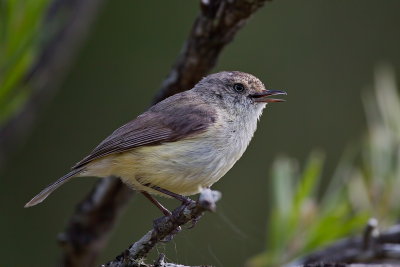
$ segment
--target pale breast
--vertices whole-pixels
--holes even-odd
[[[202,187],[209,187],[217,181],[228,172],[245,151],[255,131],[257,120],[243,121],[237,122],[225,117],[217,121],[214,126],[205,132],[179,141],[164,143],[160,145],[139,147],[130,151],[121,154],[108,156],[97,162],[98,167],[102,166],[101,162],[106,160],[108,166],[113,166],[108,170],[109,174],[121,177],[126,182],[136,189],[156,193],[158,193],[142,185],[149,183],[179,194],[186,195],[190,195],[198,193]]]

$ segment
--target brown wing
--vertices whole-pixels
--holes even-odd
[[[215,122],[215,112],[210,107],[203,104],[193,104],[193,99],[190,94],[184,95],[181,94],[167,99],[154,106],[134,120],[129,122],[116,130],[102,142],[86,157],[75,165],[73,169],[79,168],[94,160],[111,154],[124,152],[140,146],[159,144],[165,142],[171,142],[205,131],[211,124]]]

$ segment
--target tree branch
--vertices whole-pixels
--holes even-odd
[[[193,225],[198,221],[205,211],[215,211],[216,207],[216,202],[220,199],[221,195],[219,192],[208,189],[204,189],[201,193],[197,202],[192,202],[183,204],[174,210],[171,216],[165,216],[154,221],[154,228],[151,230],[138,241],[133,244],[113,261],[101,266],[108,267],[137,266],[143,266],[143,261],[147,255],[154,247],[158,243],[172,240],[173,236],[181,231],[181,227],[187,223],[192,221]],[[160,259],[159,259],[159,266],[161,261]]]
[[[354,237],[343,239],[321,250],[312,253],[286,265],[287,267],[302,266],[315,266],[315,264],[321,262],[336,263],[340,263],[347,267],[346,263],[392,263],[394,262],[398,264],[400,260],[400,224],[394,226],[380,233],[378,231],[377,226],[377,222],[375,219],[371,219],[365,228],[363,236]]]
[[[178,264],[170,263],[165,262],[165,255],[161,253],[159,259],[155,262],[153,266],[150,265],[149,267],[212,267],[210,266],[203,266],[205,265],[199,266],[186,266]]]
[[[222,49],[232,40],[239,29],[243,26],[250,16],[262,6],[268,0],[201,0],[201,12],[196,19],[189,35],[177,60],[153,101],[154,104],[169,96],[189,89],[211,70],[215,64]],[[100,180],[95,188],[78,206],[67,227],[62,240],[64,249],[63,262],[64,266],[92,266],[96,258],[105,245],[109,232],[112,228],[117,217],[128,200],[130,195],[127,188],[117,179],[111,181],[105,180]],[[104,214],[108,214],[101,224],[92,224],[90,230],[85,222],[97,221],[97,218],[102,218]],[[103,196],[102,191],[110,193]],[[92,197],[98,194],[102,197]],[[82,238],[73,238],[80,235]],[[80,220],[74,220],[78,216]],[[93,231],[97,235],[92,235]],[[118,199],[124,201],[116,201]]]
[[[63,266],[93,266],[99,254],[106,245],[108,240],[109,235],[119,215],[123,210],[127,203],[133,193],[131,189],[127,187],[118,179],[110,177],[99,182],[89,194],[76,208],[75,212],[71,218],[64,233],[59,234],[59,241],[64,252],[64,256],[62,262]]]
[[[226,0],[201,0],[201,13],[196,19],[189,35],[178,58],[169,74],[163,83],[159,91],[154,100],[154,103],[177,93],[191,88],[205,75],[215,66],[221,51],[229,42],[231,42],[238,31],[247,21],[251,15],[261,7],[267,0],[255,0],[251,1],[241,0],[232,1]]]

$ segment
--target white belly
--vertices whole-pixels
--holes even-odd
[[[146,191],[155,194],[160,194],[144,185],[147,184],[155,185],[181,195],[190,195],[198,193],[202,188],[211,186],[227,173],[235,163],[243,154],[249,143],[255,130],[256,122],[229,129],[221,128],[216,127],[213,132],[208,131],[195,138],[191,138],[175,142],[165,143],[161,145],[139,147],[127,152],[108,156],[102,159],[97,160],[90,164],[88,170],[84,175],[90,175],[103,177],[111,175],[121,177],[123,181],[138,190]],[[250,126],[251,129],[245,128]]]

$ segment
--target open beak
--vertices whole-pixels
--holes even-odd
[[[286,101],[282,99],[268,98],[269,96],[282,95],[287,95],[287,93],[283,91],[277,90],[263,90],[262,92],[250,95],[251,98],[253,98],[255,102],[271,103],[274,102],[283,102]]]

